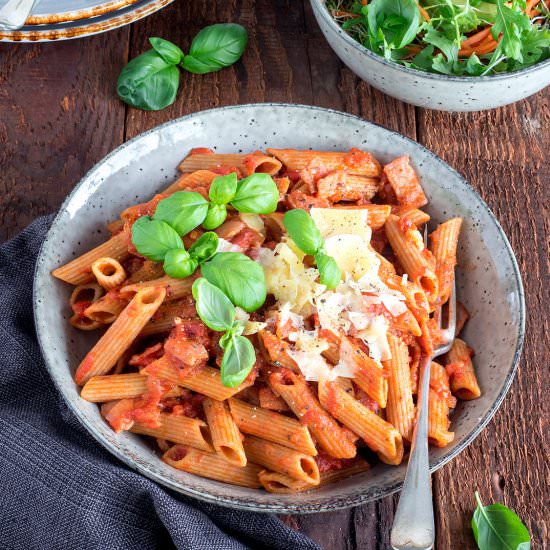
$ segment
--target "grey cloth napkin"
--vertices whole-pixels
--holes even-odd
[[[60,549],[86,549],[94,550],[175,548],[187,550],[265,548],[296,550],[319,550],[318,545],[286,526],[274,515],[244,512],[207,504],[171,492],[128,468],[99,446],[78,422],[58,394],[45,368],[35,334],[32,306],[32,289],[34,268],[39,249],[51,222],[51,216],[38,219],[12,240],[0,246],[0,548],[9,550]]]

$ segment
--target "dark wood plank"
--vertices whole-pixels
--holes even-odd
[[[49,44],[23,45],[0,44],[0,239],[4,240],[19,231],[39,215],[55,211],[69,192],[90,167],[123,141],[125,107],[115,98],[114,85],[118,72],[126,60],[129,30],[125,28],[109,33],[86,39]]]
[[[546,90],[534,97],[510,107],[478,114],[452,114],[418,110],[417,114],[419,140],[437,153],[466,177],[488,203],[502,225],[512,244],[522,273],[526,293],[527,315],[526,341],[517,377],[501,408],[486,429],[469,448],[434,476],[434,492],[437,508],[438,548],[475,548],[470,527],[470,518],[475,507],[474,490],[479,490],[485,503],[502,502],[516,511],[529,527],[533,548],[544,548],[549,539],[548,508],[550,467],[546,457],[549,443],[548,422],[550,411],[545,395],[549,382],[550,341],[548,337],[548,315],[550,271],[548,252],[548,231],[550,223],[548,212],[550,169],[548,154],[550,147],[550,117],[548,109],[550,91]],[[440,128],[452,128],[452,132],[442,132]]]

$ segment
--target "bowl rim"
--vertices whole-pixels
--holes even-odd
[[[437,73],[433,73],[403,66],[395,62],[378,55],[365,47],[353,38],[341,28],[329,12],[325,0],[310,0],[311,5],[318,8],[320,15],[323,19],[337,34],[341,36],[346,43],[361,53],[389,68],[394,69],[416,76],[438,81],[469,83],[507,80],[512,77],[536,72],[540,69],[550,66],[550,58],[528,67],[523,68],[516,71],[501,73],[495,75],[475,76],[468,76],[448,75]]]
[[[405,140],[451,172],[464,183],[467,190],[476,198],[486,211],[502,239],[513,268],[514,282],[517,287],[519,298],[519,324],[513,360],[507,373],[501,390],[492,404],[476,425],[455,448],[436,460],[430,462],[430,473],[434,472],[456,457],[478,436],[495,414],[509,390],[518,367],[525,336],[525,300],[523,284],[519,267],[512,248],[504,231],[493,213],[478,192],[453,168],[437,155],[412,139],[388,128],[355,115],[332,109],[308,105],[264,102],[262,103],[225,106],[195,112],[166,122],[137,135],[130,140],[121,144],[92,167],[81,179],[66,198],[54,218],[38,254],[33,280],[33,312],[37,336],[44,363],[58,391],[69,408],[94,439],[125,464],[139,473],[179,493],[206,502],[236,509],[259,512],[289,514],[301,514],[333,511],[363,504],[392,494],[401,489],[404,481],[398,481],[381,489],[359,492],[343,496],[328,496],[311,505],[284,503],[264,503],[252,502],[242,497],[230,497],[191,488],[166,478],[162,473],[148,469],[115,446],[98,432],[94,431],[78,405],[67,398],[61,386],[57,381],[55,371],[50,365],[46,351],[47,330],[44,324],[39,323],[38,305],[40,300],[39,277],[40,266],[44,263],[45,248],[51,237],[51,232],[72,199],[84,184],[113,157],[143,138],[170,126],[215,112],[252,108],[309,110],[313,112],[321,112],[357,121],[367,126],[371,125],[380,128],[391,135]]]

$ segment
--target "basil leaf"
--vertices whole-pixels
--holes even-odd
[[[474,513],[471,524],[476,542],[480,550],[528,550],[530,547],[530,537],[527,529],[516,514],[505,506],[501,504],[496,504],[484,506],[481,501],[477,490],[475,494],[478,505]]]
[[[218,235],[213,232],[206,232],[195,241],[189,249],[189,255],[200,264],[210,259],[216,252],[218,247],[219,241]]]
[[[320,282],[329,289],[334,289],[341,282],[341,270],[333,257],[322,253],[317,253],[314,258],[320,275]]]
[[[232,173],[227,175],[214,178],[211,184],[209,192],[209,197],[211,201],[217,204],[226,204],[234,199],[237,188],[237,173]]]
[[[189,256],[191,254],[183,249],[172,249],[166,253],[163,266],[165,273],[171,277],[176,278],[186,278],[193,274],[198,266],[198,260]]]
[[[211,25],[201,30],[195,37],[192,42],[189,53],[184,58],[182,65],[185,69],[193,73],[202,74],[217,71],[233,64],[242,56],[248,40],[247,32],[241,25],[229,23]]]
[[[286,230],[290,237],[303,252],[310,255],[314,255],[324,246],[324,241],[322,236],[311,216],[306,211],[299,209],[295,209],[286,212],[283,219]]]
[[[130,61],[122,70],[117,82],[117,93],[122,101],[134,107],[146,110],[160,110],[172,104],[175,100],[179,84],[179,69],[174,65],[167,62],[154,50],[149,50]]]
[[[202,321],[211,329],[217,331],[225,331],[230,330],[235,319],[235,308],[226,295],[217,287],[210,283],[205,278],[199,278],[193,283],[192,290],[192,294],[196,302],[195,306],[198,314]]]
[[[367,14],[369,32],[372,37],[379,41],[379,34],[381,33],[386,46],[390,49],[399,49],[411,43],[418,33],[421,21],[420,12],[414,0],[374,0],[368,4],[368,16]]]
[[[183,51],[179,47],[172,43],[168,41],[161,38],[153,37],[148,40],[156,52],[167,62],[175,65],[180,64],[184,57]]]
[[[208,207],[207,215],[203,222],[203,227],[208,230],[216,229],[218,227],[224,222],[227,216],[227,210],[225,204],[218,204],[210,203]]]
[[[221,366],[221,376],[222,384],[227,387],[237,387],[243,382],[250,372],[256,361],[256,357],[254,347],[246,337],[238,335],[234,335],[226,344]]]
[[[184,249],[183,244],[181,239],[177,232],[169,225],[165,221],[153,220],[147,216],[143,216],[136,221],[132,226],[132,242],[139,254],[153,261],[163,261],[167,252],[173,249]]]
[[[191,192],[181,191],[175,193],[169,197],[161,200],[158,204],[152,219],[164,221],[169,224],[182,236],[199,226],[204,220],[207,214],[208,208],[208,201],[197,192]]]
[[[276,210],[279,199],[279,192],[273,179],[269,174],[261,173],[256,173],[238,182],[237,189],[234,199],[231,201],[231,205],[237,210],[244,213],[269,214]]]
[[[222,252],[216,254],[213,258],[201,266],[201,273],[208,281],[222,290],[228,296],[232,303],[242,308],[248,312],[254,311],[264,304],[266,297],[266,287],[265,276],[261,265],[243,254],[234,252]]]

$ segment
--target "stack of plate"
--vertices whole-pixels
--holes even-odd
[[[25,24],[21,29],[14,31],[6,31],[0,30],[0,41],[21,42],[36,42],[62,40],[92,35],[116,28],[138,20],[162,8],[174,0],[38,0]],[[0,7],[5,3],[0,0]]]

